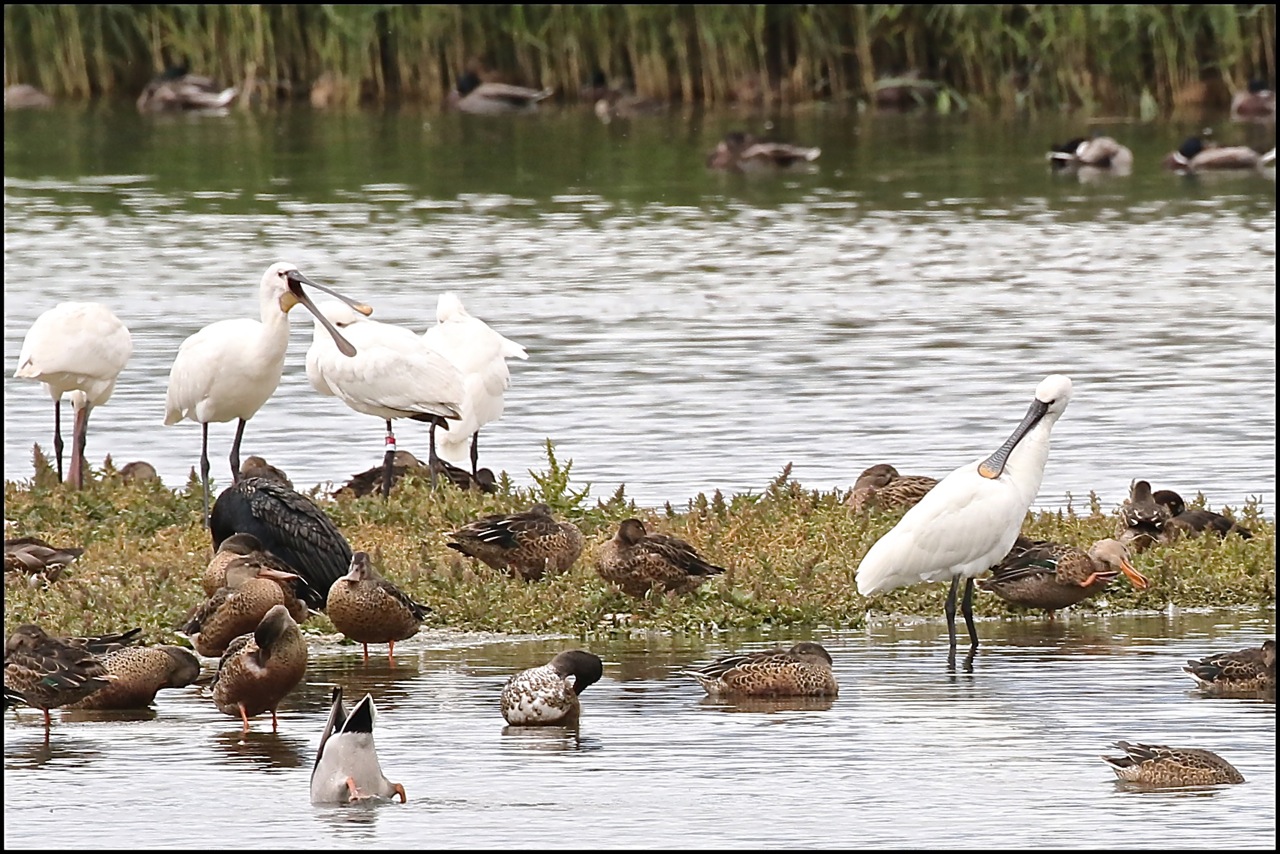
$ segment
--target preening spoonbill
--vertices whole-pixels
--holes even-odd
[[[950,645],[948,666],[954,668],[956,644],[955,621],[956,598],[960,578],[966,579],[962,608],[971,643],[964,667],[970,671],[978,643],[972,612],[973,579],[1007,556],[1017,537],[1031,503],[1038,493],[1047,459],[1051,430],[1070,400],[1072,382],[1064,375],[1050,375],[1040,382],[1028,412],[1006,442],[991,456],[965,465],[948,474],[870,548],[857,569],[858,591],[865,596],[924,581],[952,580],[946,606]]]
[[[208,423],[239,420],[230,455],[233,482],[240,477],[239,449],[246,423],[274,393],[281,379],[289,334],[288,311],[300,303],[325,325],[339,350],[352,357],[356,351],[321,314],[303,288],[304,284],[333,295],[366,315],[373,310],[307,278],[292,263],[276,262],[265,271],[259,287],[260,320],[245,318],[223,320],[207,325],[183,341],[171,369],[167,394],[165,426],[188,419],[202,424],[201,472],[203,484],[204,518],[208,519],[209,499]]]
[[[220,550],[225,540],[237,534],[251,534],[261,548],[282,561],[307,584],[298,586],[297,594],[312,609],[323,610],[326,606],[327,594],[334,581],[346,575],[352,558],[352,549],[333,521],[309,498],[277,482],[260,477],[244,477],[220,494],[209,517],[209,526],[215,551]]]
[[[373,738],[376,709],[371,695],[367,693],[348,715],[343,705],[341,686],[334,685],[331,710],[321,737],[310,786],[312,804],[345,803],[375,798],[391,798],[398,795],[402,804],[408,799],[402,784],[389,782],[381,769]]]
[[[439,436],[438,455],[451,462],[460,463],[465,459],[468,441],[472,476],[478,476],[478,433],[481,428],[500,417],[504,408],[504,394],[510,383],[510,373],[506,362],[508,358],[528,359],[525,348],[493,330],[484,320],[472,316],[453,292],[445,292],[438,297],[436,325],[426,330],[423,336],[428,345],[448,358],[458,370],[463,379],[463,398],[460,406],[461,420],[445,426],[445,432]]]
[[[63,477],[63,443],[60,427],[61,396],[69,393],[75,414],[70,479],[77,488],[83,487],[84,463],[83,457],[88,418],[93,407],[103,404],[111,397],[119,374],[133,353],[130,332],[115,314],[101,304],[85,302],[63,302],[41,314],[28,331],[21,349],[15,377],[35,380],[43,383],[54,401],[55,419],[54,444],[59,480]]]
[[[463,390],[462,378],[457,369],[445,356],[431,348],[425,340],[407,328],[365,319],[342,304],[326,301],[320,308],[313,342],[307,353],[307,374],[312,386],[321,393],[337,397],[355,411],[382,418],[386,425],[383,495],[389,496],[396,448],[392,419],[409,418],[431,424],[428,466],[436,460],[436,428],[449,419],[459,419]],[[353,357],[342,356],[320,329],[320,322],[340,327],[360,351]],[[435,474],[433,469],[428,473],[434,485]]]

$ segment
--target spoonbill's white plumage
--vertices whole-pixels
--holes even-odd
[[[865,596],[920,582],[951,579],[952,583],[946,606],[950,643],[949,666],[953,667],[956,647],[955,624],[956,595],[960,578],[966,579],[962,609],[972,645],[964,666],[969,670],[979,642],[971,613],[974,578],[1002,560],[1014,544],[1029,508],[1038,493],[1048,455],[1051,430],[1070,400],[1072,383],[1065,375],[1050,375],[1039,383],[1030,410],[1003,446],[992,455],[954,470],[934,487],[871,547],[860,563],[856,575],[859,592]]]
[[[477,475],[479,429],[503,415],[505,390],[510,386],[510,373],[506,360],[510,358],[528,359],[525,348],[500,334],[482,320],[471,315],[456,294],[446,291],[438,299],[436,325],[426,330],[423,337],[432,348],[445,355],[457,368],[463,378],[463,395],[460,409],[461,419],[447,428],[439,437],[438,454],[450,462],[463,465],[469,451],[472,477]]]
[[[88,417],[93,407],[103,404],[112,396],[119,375],[133,353],[131,335],[122,321],[104,305],[88,302],[62,302],[41,314],[29,329],[24,339],[14,376],[42,382],[55,403],[54,445],[59,479],[63,476],[63,443],[60,426],[62,396],[69,393],[75,415],[70,479],[77,488],[83,486],[85,443]]]
[[[383,491],[384,497],[389,494],[396,445],[391,421],[400,417],[431,423],[429,462],[436,460],[436,428],[459,418],[463,391],[462,377],[450,360],[430,347],[423,338],[407,328],[366,319],[339,302],[326,301],[320,306],[312,345],[307,352],[307,375],[314,389],[322,393],[337,397],[355,411],[382,418],[386,425]],[[353,342],[359,352],[353,357],[343,356],[330,338],[321,333],[321,322],[336,326]]]
[[[319,318],[319,311],[301,286],[306,285],[336,296],[366,314],[372,310],[306,278],[293,263],[277,262],[266,270],[259,285],[260,320],[242,318],[223,320],[207,325],[183,341],[171,369],[167,393],[165,426],[174,425],[187,418],[202,425],[201,473],[204,487],[204,512],[207,520],[209,492],[208,423],[239,420],[230,455],[233,482],[240,478],[239,450],[246,423],[275,392],[282,375],[289,334],[288,312],[299,303]],[[335,349],[354,356],[355,350],[328,321],[322,319],[335,343]]]

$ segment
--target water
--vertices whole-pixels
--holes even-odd
[[[161,692],[151,714],[57,713],[47,745],[38,713],[5,714],[5,847],[44,847],[55,821],[58,844],[68,847],[360,847],[528,848],[554,837],[584,848],[963,847],[1163,848],[1178,838],[1215,848],[1272,848],[1275,840],[1275,703],[1201,698],[1180,666],[1188,659],[1257,644],[1275,632],[1274,611],[980,622],[983,644],[973,674],[950,674],[944,668],[945,630],[937,621],[781,637],[778,641],[819,640],[831,651],[842,693],[830,701],[781,700],[743,704],[710,701],[680,669],[731,651],[764,648],[764,637],[619,637],[590,641],[424,633],[398,645],[394,670],[380,646],[366,667],[356,647],[314,643],[307,680],[283,703],[278,734],[259,716],[248,735],[194,688]],[[371,691],[378,705],[377,745],[385,774],[406,788],[408,803],[311,807],[308,781],[334,682],[352,699]],[[583,693],[583,717],[578,730],[506,728],[499,712],[500,687],[509,675],[581,644],[605,659],[605,677]],[[1242,771],[1244,785],[1146,793],[1123,786],[1100,758],[1117,739],[1213,749]]]
[[[169,486],[180,486],[199,457],[197,426],[161,427],[168,371],[181,340],[214,319],[257,315],[256,284],[270,262],[290,259],[309,276],[375,305],[377,319],[425,329],[442,289],[459,291],[472,312],[527,348],[531,359],[515,364],[504,417],[480,433],[481,464],[509,471],[519,484],[546,468],[545,440],[597,498],[624,487],[641,505],[681,504],[699,492],[760,490],[786,466],[809,488],[848,487],[872,463],[893,462],[903,473],[938,475],[994,451],[1021,417],[1040,378],[1063,371],[1076,383],[1072,404],[1058,426],[1038,505],[1052,508],[1096,490],[1107,510],[1122,501],[1133,477],[1233,507],[1255,496],[1271,516],[1275,497],[1275,174],[1182,179],[1159,170],[1157,163],[1191,128],[1157,124],[1108,128],[1134,148],[1137,164],[1130,178],[1089,183],[1048,175],[1042,152],[1080,129],[1058,118],[1032,123],[804,112],[778,121],[777,136],[824,149],[813,172],[774,176],[713,175],[703,168],[704,155],[727,129],[760,125],[745,116],[692,114],[603,126],[584,111],[561,110],[519,121],[413,112],[324,115],[305,110],[209,119],[147,119],[127,107],[7,114],[5,128],[5,478],[30,477],[32,443],[51,449],[52,406],[37,384],[12,379],[23,335],[38,314],[64,298],[107,302],[133,331],[134,353],[112,399],[91,418],[88,457],[151,461]],[[381,461],[383,425],[311,390],[302,371],[312,323],[298,309],[283,381],[247,429],[243,455],[260,453],[303,486],[344,480]],[[211,427],[212,474],[224,486],[233,424]],[[1272,146],[1274,129],[1222,125],[1220,139]],[[425,457],[425,427],[400,426],[400,445]]]

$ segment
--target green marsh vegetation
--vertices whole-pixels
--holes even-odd
[[[441,105],[463,68],[475,68],[512,82],[554,87],[557,99],[573,101],[597,67],[615,84],[631,81],[640,94],[687,104],[717,105],[738,101],[867,103],[890,78],[916,71],[941,94],[937,107],[1046,108],[1078,107],[1133,113],[1224,104],[1252,78],[1275,81],[1276,5],[1038,5],[777,4],[483,5],[55,5],[9,4],[5,6],[5,83],[34,83],[56,97],[135,96],[148,79],[171,62],[234,84],[258,103],[306,98],[312,84],[326,74],[337,101]]]
[[[920,584],[866,600],[856,592],[855,570],[864,552],[901,514],[854,516],[845,505],[846,490],[807,490],[785,470],[758,492],[730,496],[701,494],[679,506],[639,508],[619,489],[597,496],[590,485],[572,481],[572,461],[561,461],[547,442],[547,468],[518,486],[504,473],[497,494],[465,493],[446,483],[433,492],[424,478],[398,481],[388,501],[376,495],[361,498],[314,496],[356,549],[368,550],[383,573],[433,610],[425,625],[451,630],[587,634],[611,630],[704,631],[794,626],[845,628],[858,625],[868,614],[920,616],[940,621],[948,584]],[[37,448],[32,479],[5,483],[6,536],[38,536],[57,546],[82,546],[86,552],[53,584],[29,584],[24,576],[6,574],[5,624],[35,621],[53,633],[84,634],[142,626],[150,642],[169,642],[186,611],[204,598],[198,580],[212,553],[208,532],[200,524],[200,486],[194,478],[176,492],[158,483],[124,483],[108,459],[79,493],[62,484]],[[1119,579],[1102,597],[1076,606],[1077,611],[1155,610],[1167,607],[1275,607],[1275,522],[1264,519],[1255,500],[1236,508],[1213,508],[1232,515],[1255,534],[1254,539],[1204,537],[1151,548],[1133,561],[1153,584],[1141,594]],[[483,514],[520,511],[539,500],[581,528],[588,543],[576,566],[564,574],[530,584],[501,574],[446,547],[447,533]],[[687,539],[710,561],[728,569],[689,596],[632,600],[598,578],[593,568],[594,551],[631,515],[642,519],[648,527]],[[1091,496],[1080,506],[1029,515],[1023,534],[1085,546],[1114,532],[1116,515]],[[1010,616],[1020,612],[993,595],[977,591],[974,610],[981,616]],[[305,631],[333,632],[323,615],[307,622]]]

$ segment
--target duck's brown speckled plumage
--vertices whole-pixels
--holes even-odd
[[[1136,589],[1145,589],[1149,582],[1131,565],[1126,547],[1116,540],[1108,538],[1094,543],[1088,551],[1068,544],[1045,541],[1033,541],[1020,536],[1007,556],[991,569],[992,577],[978,580],[979,588],[994,593],[1010,603],[1030,608],[1042,608],[1050,612],[1073,605],[1103,592],[1118,575],[1124,573]]]
[[[53,637],[36,625],[27,624],[18,627],[6,640],[4,683],[7,697],[20,697],[25,704],[42,710],[46,727],[51,724],[49,709],[62,707],[88,696],[110,684],[115,679],[102,661],[102,657],[133,642],[141,630],[136,628],[123,633],[86,637]]]
[[[278,569],[276,562],[260,560],[258,553],[227,562],[225,569],[225,584],[197,608],[183,629],[200,655],[216,657],[224,653],[233,639],[253,631],[273,605],[284,605],[297,623],[305,621],[309,613],[308,605],[296,595],[293,585],[297,575]]]
[[[725,572],[724,568],[709,563],[700,557],[692,546],[683,540],[666,534],[647,532],[642,522],[636,519],[623,520],[614,537],[602,545],[596,556],[596,569],[601,578],[615,584],[631,596],[642,598],[653,588],[681,594],[694,590],[711,576]]]
[[[818,643],[800,642],[788,649],[778,648],[723,657],[707,665],[682,672],[696,679],[710,696],[735,697],[837,696],[838,685],[832,670],[832,661],[828,652]]]
[[[307,644],[296,623],[282,604],[272,607],[252,634],[242,635],[231,642],[220,660],[212,685],[212,697],[218,709],[225,714],[242,717],[245,733],[249,730],[249,717],[268,711],[272,712],[272,730],[278,730],[276,710],[280,702],[302,680],[306,670],[308,654]]]
[[[67,566],[83,554],[84,549],[79,547],[56,547],[37,537],[18,537],[5,540],[5,573],[14,572],[29,576],[42,576],[47,581],[51,582],[57,579]]]
[[[236,533],[223,540],[202,575],[202,583],[206,596],[212,596],[221,588],[226,586],[226,569],[240,558],[252,557],[283,572],[293,572],[288,565],[266,552],[259,540],[251,534]]]
[[[569,726],[577,723],[580,716],[579,695],[603,676],[603,663],[599,657],[582,650],[570,650],[558,654],[548,664],[528,669],[512,676],[504,686],[501,696],[501,708],[505,721],[514,726]]]
[[[80,700],[67,705],[68,709],[96,710],[145,708],[153,702],[160,689],[185,687],[195,682],[202,672],[198,658],[190,651],[180,646],[162,646],[148,647],[130,646],[110,652],[101,659],[107,670],[116,677],[111,683]]]
[[[388,658],[393,657],[395,641],[409,638],[416,634],[430,608],[415,601],[393,583],[380,576],[373,567],[366,552],[359,551],[354,553],[349,574],[335,581],[329,592],[326,613],[336,629],[352,640],[364,646],[364,660],[368,662],[368,643],[389,643]]]
[[[848,500],[849,507],[855,512],[873,509],[888,511],[909,508],[915,504],[939,482],[936,478],[921,475],[903,476],[890,464],[878,464],[865,470],[858,478]]]
[[[448,547],[479,560],[491,567],[531,581],[541,579],[546,572],[561,572],[570,568],[583,551],[583,536],[573,523],[556,521],[548,505],[539,502],[526,511],[507,515],[491,515],[470,523],[451,533]]]
[[[1244,777],[1230,763],[1211,751],[1193,748],[1174,748],[1166,746],[1118,741],[1113,746],[1125,752],[1123,757],[1101,757],[1111,766],[1120,780],[1155,788],[1213,785],[1244,782]]]
[[[1274,695],[1276,687],[1276,645],[1274,639],[1268,639],[1259,647],[1211,655],[1199,660],[1189,660],[1183,670],[1196,679],[1202,691],[1209,696],[1233,697],[1263,695]]]

